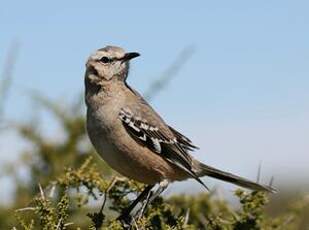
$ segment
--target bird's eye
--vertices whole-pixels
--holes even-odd
[[[103,56],[100,60],[100,62],[105,63],[110,63],[112,60],[109,58],[104,56],[104,58]]]

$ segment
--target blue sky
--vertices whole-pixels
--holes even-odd
[[[14,73],[14,84],[10,96],[6,114],[17,119],[25,119],[31,112],[31,104],[26,95],[27,90],[34,89],[42,91],[52,98],[70,101],[83,90],[84,65],[88,55],[96,49],[109,44],[121,46],[130,51],[138,51],[143,55],[132,63],[129,83],[142,92],[172,63],[184,47],[193,45],[196,51],[169,86],[151,103],[162,114],[166,121],[193,139],[202,148],[195,156],[211,164],[252,178],[256,173],[259,162],[262,162],[266,179],[273,175],[282,183],[287,179],[302,178],[309,174],[308,138],[309,130],[309,29],[309,1],[167,1],[159,0],[151,3],[144,1],[27,1],[5,0],[1,2],[0,15],[0,63],[2,67],[10,44],[14,41],[18,41],[20,49]],[[0,155],[2,161],[12,160],[18,151],[14,135],[2,136],[0,141],[1,151],[5,148],[8,153]]]

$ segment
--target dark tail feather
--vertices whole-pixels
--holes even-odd
[[[273,187],[256,183],[247,179],[237,176],[227,172],[222,171],[212,167],[206,165],[200,162],[197,162],[197,166],[198,170],[197,169],[197,174],[199,177],[203,176],[207,176],[222,180],[228,182],[229,182],[242,187],[257,191],[264,191],[274,193],[277,191]]]

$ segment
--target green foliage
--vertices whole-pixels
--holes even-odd
[[[19,213],[17,220],[20,224],[15,228],[26,229],[114,229],[123,229],[122,224],[115,219],[120,214],[121,210],[129,204],[129,198],[135,195],[142,190],[143,185],[137,183],[124,178],[116,177],[105,179],[97,169],[94,163],[91,163],[91,158],[88,158],[78,169],[67,169],[65,173],[48,185],[46,191],[41,190],[33,200],[34,206],[16,211]],[[151,203],[143,216],[136,218],[132,229],[176,230],[189,229],[230,230],[235,229],[239,230],[248,229],[279,229],[284,222],[284,229],[297,229],[295,220],[285,223],[284,218],[270,218],[265,214],[264,207],[268,201],[267,194],[260,192],[253,192],[249,193],[239,189],[234,193],[239,199],[241,207],[237,209],[230,207],[226,202],[216,198],[214,194],[204,193],[195,196],[181,195],[173,196],[169,198],[158,197]],[[86,220],[82,225],[75,223],[72,217],[72,207],[76,206],[80,210],[87,206],[87,201],[82,205],[77,205],[76,193],[80,193],[92,198],[97,199],[99,194],[104,197],[105,206],[102,213],[100,211],[96,213],[87,213],[91,221],[85,224]],[[304,207],[299,206],[295,209],[290,211],[287,215],[297,217],[297,213]],[[26,212],[33,212],[29,215],[19,215]],[[56,191],[61,192],[61,195],[55,196]],[[81,192],[82,187],[87,189]],[[80,217],[86,219],[86,215]],[[49,196],[45,195],[48,191]],[[59,197],[58,201],[54,198]],[[31,216],[30,221],[27,217]]]

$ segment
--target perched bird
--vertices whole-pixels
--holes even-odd
[[[86,64],[85,83],[85,99],[87,107],[87,131],[91,141],[97,152],[114,170],[127,177],[151,186],[160,183],[166,186],[169,182],[185,180],[189,178],[193,178],[201,184],[206,187],[199,177],[208,176],[235,184],[250,189],[271,192],[276,191],[271,187],[266,185],[262,185],[249,180],[215,168],[204,164],[194,158],[190,152],[198,148],[188,138],[167,124],[143,98],[140,94],[128,85],[126,81],[129,73],[129,64],[130,60],[139,56],[139,53],[133,52],[126,53],[122,48],[114,46],[107,46],[98,50],[90,56]]]

